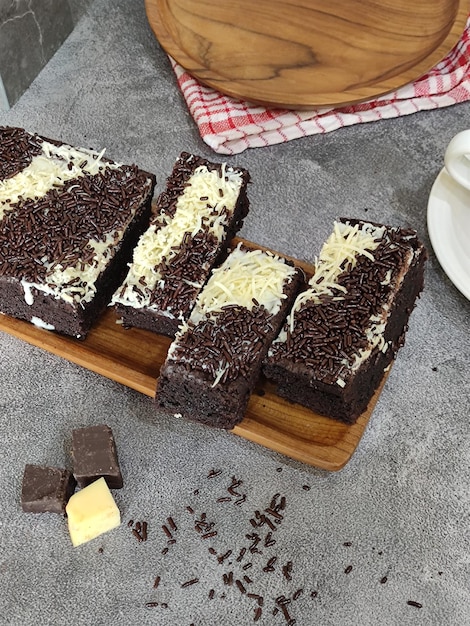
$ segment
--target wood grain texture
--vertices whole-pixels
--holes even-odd
[[[296,109],[308,109],[320,106],[338,106],[373,98],[396,89],[424,74],[445,56],[457,42],[464,29],[469,9],[468,0],[354,0],[226,0],[145,0],[148,20],[159,42],[169,55],[200,81],[230,96],[268,106]]]
[[[276,395],[273,385],[261,377],[249,403],[246,415],[242,422],[233,429],[232,433],[296,460],[330,471],[337,471],[347,463],[358,446],[385,383],[386,375],[380,387],[376,392],[367,409],[352,426],[317,414],[301,406],[284,400]],[[155,394],[160,368],[164,361],[171,340],[167,337],[136,328],[125,330],[117,321],[113,309],[108,309],[96,322],[85,340],[79,340],[42,329],[24,321],[0,314],[0,330],[19,338],[29,343],[153,398]],[[314,269],[309,264],[293,259],[309,277]],[[265,248],[239,238],[234,238],[233,245],[240,241],[252,248]]]

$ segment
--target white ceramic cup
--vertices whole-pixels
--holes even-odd
[[[457,134],[450,142],[445,152],[444,159],[445,165],[448,173],[455,181],[466,189],[470,190],[470,128]]]

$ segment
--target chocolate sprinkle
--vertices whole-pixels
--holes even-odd
[[[407,603],[409,605],[418,608],[422,608],[422,604],[413,600],[408,600]]]
[[[174,348],[171,358],[192,370],[196,370],[212,381],[216,379],[216,364],[225,370],[220,382],[224,383],[235,380],[240,376],[249,378],[252,364],[256,363],[259,352],[262,348],[264,339],[271,329],[271,316],[263,306],[255,307],[251,310],[234,305],[229,305],[213,316],[202,320],[196,326],[192,322],[188,322],[188,331],[179,337],[177,342],[173,344]],[[240,319],[244,320],[243,328],[240,328]]]

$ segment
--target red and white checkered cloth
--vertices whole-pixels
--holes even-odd
[[[310,135],[329,132],[345,126],[401,116],[421,111],[444,107],[470,100],[470,16],[465,30],[459,42],[447,56],[429,72],[417,80],[395,91],[374,100],[337,108],[326,107],[303,111],[293,111],[282,109],[270,109],[231,98],[211,88],[202,85],[172,59],[171,60],[179,85],[191,114],[195,120],[202,138],[215,152],[231,155],[242,152],[246,149],[271,145]]]

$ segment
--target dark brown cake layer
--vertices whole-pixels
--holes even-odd
[[[424,265],[427,253],[414,232],[402,229],[387,229],[388,243],[381,245],[373,252],[374,260],[362,256],[358,258],[356,267],[338,276],[338,283],[346,288],[346,293],[337,292],[336,298],[323,295],[320,303],[307,302],[295,315],[295,325],[293,333],[286,324],[287,342],[275,342],[264,364],[263,371],[277,386],[277,393],[282,397],[307,407],[317,413],[353,424],[366,409],[386,370],[404,342],[409,316],[424,285]],[[355,356],[361,349],[366,351],[370,343],[365,331],[370,324],[370,316],[380,312],[380,304],[388,303],[389,309],[386,315],[383,339],[357,367],[351,367]],[[362,223],[355,220],[343,220],[353,225]],[[407,259],[411,253],[413,259],[407,268]],[[390,281],[386,280],[387,272],[391,272]],[[398,277],[404,272],[403,280]]]
[[[137,327],[173,337],[182,322],[188,319],[202,285],[206,282],[212,268],[221,263],[226,256],[230,241],[241,227],[249,209],[247,188],[250,178],[247,169],[231,167],[232,170],[241,174],[242,184],[232,215],[228,218],[223,238],[219,240],[210,231],[202,229],[195,234],[185,232],[177,253],[168,262],[166,259],[155,267],[165,284],[163,288],[154,288],[143,306],[135,306],[132,302],[116,299],[115,306],[116,313],[125,327]],[[158,229],[162,226],[167,217],[173,218],[177,207],[177,203],[197,168],[204,166],[210,171],[216,171],[221,178],[224,174],[225,164],[212,162],[184,151],[177,160],[167,181],[165,190],[158,197],[152,222]],[[136,290],[144,292],[146,284],[136,285]]]
[[[43,327],[80,338],[84,338],[92,323],[108,303],[113,293],[124,277],[134,247],[150,218],[155,176],[135,167],[124,165],[117,168],[102,167],[98,173],[90,174],[84,171],[83,175],[51,188],[41,197],[21,198],[8,204],[0,224],[0,311],[9,315],[36,323]],[[65,145],[33,135],[21,129],[2,127],[0,131],[0,174],[6,179],[10,179],[30,165],[34,157],[41,153],[42,142],[48,142],[60,147]],[[78,294],[87,280],[86,271],[80,276],[80,269],[85,270],[93,261],[95,249],[89,244],[104,245],[110,237],[115,239],[109,259],[103,264],[92,286],[94,293],[92,298],[81,298]],[[50,276],[56,267],[65,272],[70,268],[78,268],[75,278],[65,285],[71,297],[64,298],[58,285],[50,285]]]
[[[158,406],[177,415],[215,427],[231,429],[243,419],[250,395],[258,379],[262,362],[271,342],[276,335],[299,289],[303,275],[297,270],[285,284],[283,291],[285,296],[279,309],[273,316],[264,306],[256,305],[250,310],[242,306],[228,305],[215,315],[208,315],[196,323],[189,320],[187,330],[178,334],[170,349],[169,355],[161,370],[156,395],[156,402]]]

